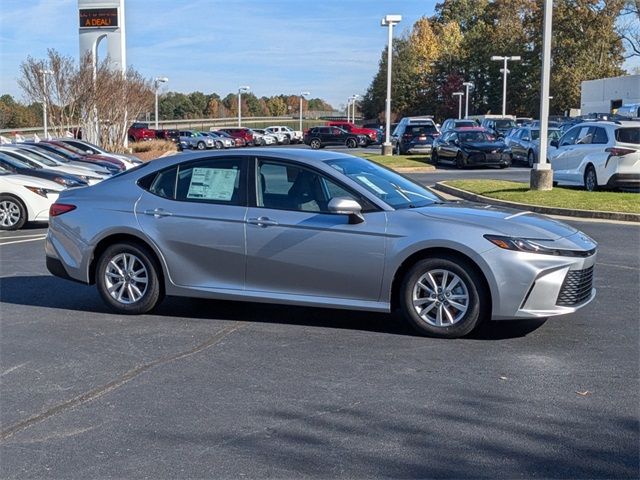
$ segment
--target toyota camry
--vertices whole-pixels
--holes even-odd
[[[420,334],[449,338],[466,335],[484,321],[547,317],[575,312],[596,297],[592,284],[597,244],[575,228],[537,214],[468,203],[444,201],[422,185],[365,159],[329,151],[246,149],[242,151],[186,153],[160,159],[121,173],[89,188],[63,191],[51,209],[46,248],[47,266],[54,275],[96,286],[108,307],[122,314],[142,314],[154,308],[165,295],[289,304],[386,312],[398,309]]]

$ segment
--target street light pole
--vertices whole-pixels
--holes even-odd
[[[303,97],[310,95],[310,92],[306,91],[300,93],[300,102],[299,123],[299,129],[301,133],[303,130],[302,126],[303,120]]]
[[[49,70],[45,70],[41,69],[40,72],[43,76],[43,97],[42,101],[43,105],[43,120],[44,134],[44,138],[47,139],[48,135],[48,125],[47,102],[47,84],[46,77],[48,74],[53,75],[53,71]]]
[[[359,98],[363,98],[358,94],[354,94],[352,97],[352,123],[356,124],[355,123],[356,106],[356,102]]]
[[[248,86],[240,86],[238,90],[238,127],[241,127],[241,94],[244,92],[248,92],[251,88]]]
[[[386,122],[385,129],[385,141],[382,147],[382,154],[389,156],[393,154],[393,148],[390,139],[391,109],[391,91],[392,69],[392,52],[393,30],[393,26],[398,24],[402,19],[402,15],[386,15],[381,22],[381,26],[388,26],[388,41],[387,64],[387,88],[386,101],[385,118]]]
[[[158,120],[158,92],[160,84],[168,81],[168,77],[157,77],[154,79],[155,93],[155,128],[157,131],[159,127]]]
[[[463,82],[463,86],[465,87],[465,118],[468,118],[469,104],[469,90],[475,86],[472,82]]]
[[[458,119],[461,119],[462,117],[462,97],[464,94],[464,92],[455,92],[452,94],[454,97],[458,97],[458,102],[459,106],[458,111]]]
[[[492,56],[491,59],[493,61],[503,61],[504,65],[503,69],[499,70],[503,73],[503,90],[502,113],[502,117],[506,116],[506,107],[507,85],[507,76],[509,72],[508,67],[508,61],[520,61],[522,57],[518,56]]]
[[[541,79],[540,112],[539,154],[537,163],[535,163],[530,175],[530,188],[534,190],[551,190],[553,185],[553,173],[547,160],[548,123],[549,107],[551,52],[553,0],[544,0],[543,39],[542,66]]]

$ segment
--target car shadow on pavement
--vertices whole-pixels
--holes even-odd
[[[289,305],[176,297],[167,297],[159,306],[147,315],[166,317],[211,320],[227,320],[253,322],[287,324],[367,331],[400,335],[416,335],[397,313],[390,314],[348,310],[293,306]],[[67,281],[53,276],[16,276],[0,278],[0,303],[101,314],[112,313],[102,301],[95,287]],[[512,320],[514,321],[487,322],[466,338],[472,340],[499,340],[522,337],[527,335],[543,325],[545,320]]]

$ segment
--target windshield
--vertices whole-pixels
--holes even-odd
[[[13,157],[7,154],[6,153],[0,152],[0,159],[5,162],[5,163],[14,167],[17,168],[32,169],[33,167],[32,166]]]
[[[50,158],[58,162],[65,163],[69,163],[68,159],[54,152],[49,151],[43,152],[25,148],[21,148],[21,151],[25,151],[31,154],[36,156],[44,163],[45,160],[50,162]]]
[[[68,159],[74,160],[81,159],[81,155],[77,155],[70,151],[52,144],[44,144],[40,143],[34,145],[33,144],[34,148],[41,148],[49,152],[52,151]]]
[[[481,131],[474,131],[470,132],[458,132],[459,139],[461,143],[470,143],[479,142],[494,141],[496,137],[489,135],[485,132]]]
[[[495,120],[495,124],[496,128],[501,129],[506,129],[511,128],[516,126],[515,122],[512,120]]]
[[[51,167],[55,167],[59,165],[56,162],[31,151],[25,149],[21,149],[17,154],[21,155],[30,159],[35,162]]]
[[[354,157],[326,161],[327,164],[339,171],[394,208],[398,209],[424,206],[440,202],[440,199],[430,192],[423,186],[377,164],[364,159]]]
[[[455,128],[468,127],[477,127],[477,123],[474,121],[456,121],[454,125],[455,125]]]
[[[87,152],[67,143],[64,143],[64,146],[60,145],[60,148],[64,148],[71,151],[72,152],[83,156],[87,154]]]
[[[414,136],[423,135],[429,135],[437,132],[435,125],[431,124],[426,124],[424,125],[408,125],[405,131],[405,135],[410,135]]]

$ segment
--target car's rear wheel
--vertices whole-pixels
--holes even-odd
[[[434,164],[434,165],[438,165],[440,160],[438,154],[436,150],[433,150],[431,156],[432,156],[432,160]]]
[[[527,161],[529,168],[533,168],[533,166],[535,162],[535,157],[533,151],[529,151],[528,154]]]
[[[148,312],[158,304],[162,297],[162,290],[160,282],[160,269],[149,252],[143,247],[130,243],[120,243],[109,246],[99,258],[96,273],[96,281],[98,290],[105,303],[114,311],[125,314],[140,314]]]
[[[482,288],[483,284],[477,272],[465,262],[453,257],[443,256],[438,258],[431,258],[420,260],[407,272],[401,286],[400,297],[400,304],[402,312],[407,321],[415,328],[417,332],[424,335],[445,338],[457,338],[468,334],[484,320],[487,303],[486,296]]]
[[[20,229],[27,222],[27,212],[25,207],[19,199],[9,195],[0,195],[0,230],[8,230],[8,231]]]
[[[316,139],[312,139],[310,142],[310,147],[313,149],[319,149],[321,148],[321,144],[320,140]]]
[[[463,169],[465,166],[464,159],[461,153],[458,153],[457,157],[456,155],[456,167],[459,169]]]
[[[586,170],[584,176],[584,184],[585,188],[589,191],[594,191],[598,189],[597,175],[595,169],[592,165],[589,165]]]
[[[201,141],[197,143],[196,148],[199,150],[204,150],[206,148],[206,144],[203,142]]]
[[[291,142],[289,137],[287,136],[283,139],[282,144],[287,145],[289,145]]]
[[[346,146],[349,148],[355,148],[357,147],[357,143],[355,139],[351,138],[348,138],[346,142]]]

